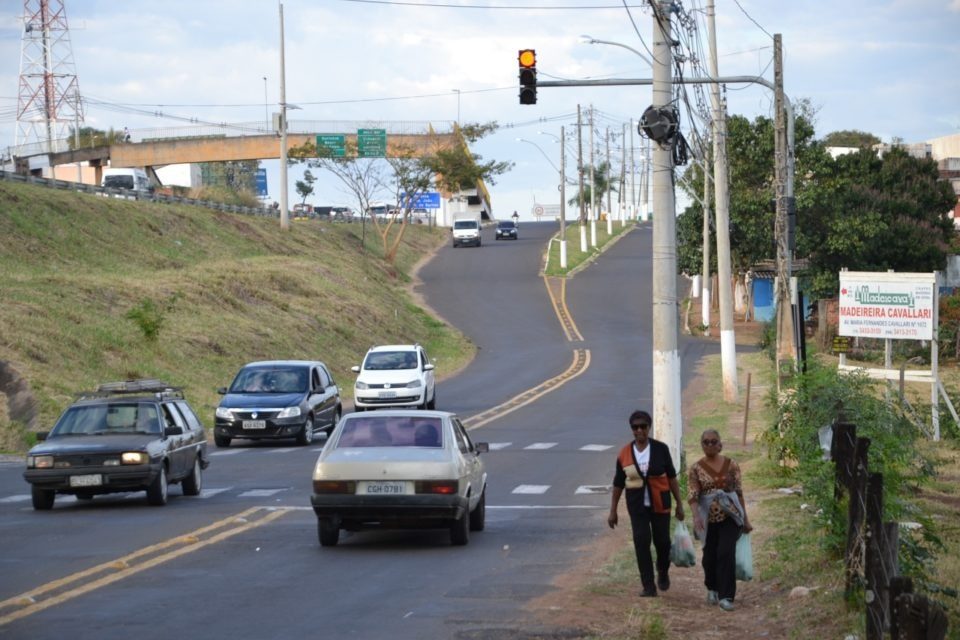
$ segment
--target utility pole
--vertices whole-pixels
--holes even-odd
[[[658,143],[653,150],[653,202],[656,215],[653,222],[653,246],[652,253],[653,287],[653,425],[655,437],[668,445],[675,466],[679,468],[682,448],[681,377],[681,365],[678,347],[678,316],[675,206],[673,180],[673,159],[670,142]],[[653,13],[653,77],[652,96],[654,109],[670,109],[672,105],[672,44],[670,18],[672,0],[656,0]]]
[[[590,169],[590,184],[591,188],[590,201],[590,215],[591,247],[596,248],[597,244],[596,227],[597,216],[596,201],[595,163],[594,146],[594,110],[592,105],[590,106],[589,127],[589,135],[590,155],[589,159]]]
[[[714,177],[719,294],[722,380],[725,402],[736,402],[738,398],[738,387],[736,361],[736,348],[733,315],[732,269],[729,236],[729,201],[726,144],[726,127],[724,110],[720,100],[720,87],[715,81],[711,86],[711,100],[713,109],[712,130],[714,157]],[[714,0],[707,0],[707,21],[710,53],[711,77],[719,77],[718,68]]]
[[[642,218],[645,223],[648,220],[651,213],[649,206],[650,176],[651,164],[651,140],[646,140],[644,146],[644,165],[643,172],[641,176],[641,186],[643,190],[642,197]]]
[[[610,155],[610,132],[609,127],[606,127],[605,132],[605,145],[607,169],[607,189],[606,193],[607,197],[607,230],[608,236],[612,236],[612,219],[611,192],[610,188],[612,177],[612,167]]]
[[[701,289],[701,323],[704,328],[704,334],[709,336],[711,330],[710,326],[711,318],[711,264],[710,260],[711,254],[710,227],[711,183],[708,170],[709,162],[709,151],[704,147],[704,162],[703,166],[704,182],[703,207],[703,235]]]
[[[588,252],[586,230],[586,221],[585,204],[583,195],[584,183],[584,175],[582,145],[582,122],[580,105],[578,103],[577,114],[578,120],[577,133],[578,155],[578,171],[579,189],[578,193],[580,238],[580,248],[582,253]]]
[[[776,201],[775,236],[777,251],[777,279],[775,297],[777,324],[777,354],[778,388],[780,379],[794,368],[798,359],[795,341],[794,315],[791,308],[791,279],[792,271],[790,242],[788,236],[788,209],[787,186],[788,174],[786,122],[784,106],[782,46],[781,34],[774,34],[775,131],[775,185]]]
[[[560,206],[560,263],[561,269],[567,269],[567,246],[565,224],[565,205],[566,201],[565,194],[565,184],[566,180],[565,173],[565,135],[564,126],[561,126],[560,133],[560,184],[559,188],[561,201]]]
[[[625,225],[626,213],[627,208],[625,191],[626,185],[626,157],[627,135],[627,124],[624,122],[622,137],[621,172],[619,185],[620,187],[618,196],[619,210],[619,217],[621,229]]]
[[[632,118],[629,123],[630,143],[630,164],[631,168],[630,177],[630,192],[631,198],[630,217],[632,221],[638,218],[636,191],[636,169],[634,139],[634,122]]]
[[[280,2],[279,7],[280,31],[280,162],[280,224],[282,230],[289,230],[289,215],[287,205],[288,188],[287,145],[287,108],[285,96],[285,66],[283,6]]]

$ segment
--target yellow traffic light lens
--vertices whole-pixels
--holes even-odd
[[[535,50],[529,49],[519,51],[518,59],[520,67],[527,68],[533,68],[536,64],[536,57]]]

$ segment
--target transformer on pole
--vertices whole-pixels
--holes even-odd
[[[15,145],[36,144],[38,149],[49,153],[68,150],[70,130],[84,120],[78,82],[63,0],[24,0],[22,41],[18,93],[17,121]]]

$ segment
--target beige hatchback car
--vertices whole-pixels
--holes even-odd
[[[485,493],[487,474],[480,454],[489,451],[487,443],[474,443],[456,415],[448,412],[400,409],[348,414],[343,417],[318,458],[314,470],[311,502],[318,519],[318,535],[321,546],[336,546],[341,530],[356,531],[373,528],[394,529],[449,529],[452,545],[468,544],[470,531],[482,531],[485,524]]]

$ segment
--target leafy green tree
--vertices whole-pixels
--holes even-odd
[[[875,145],[880,143],[881,139],[874,134],[857,130],[842,130],[829,133],[822,140],[824,146],[837,147],[848,147],[871,148]]]
[[[70,149],[81,148],[88,148],[113,144],[117,144],[123,142],[123,132],[113,130],[115,129],[103,130],[87,126],[82,126],[77,130],[77,135],[74,135],[74,128],[71,127],[68,142]]]
[[[296,181],[295,186],[297,193],[302,197],[301,204],[305,203],[306,198],[314,193],[314,189],[313,185],[317,178],[307,169],[304,173],[304,179]]]
[[[594,182],[596,185],[596,202],[600,204],[607,192],[612,191],[616,193],[617,189],[611,182],[611,168],[609,164],[605,162],[601,162],[594,169]],[[583,188],[583,201],[588,209],[591,198],[592,188],[589,182],[590,169],[589,165],[584,167],[584,174],[585,180]],[[568,204],[578,207],[580,200],[580,189],[568,200]]]

